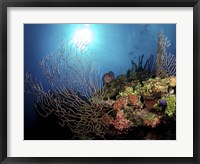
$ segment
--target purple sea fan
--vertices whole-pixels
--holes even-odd
[[[165,107],[163,108],[167,107],[167,103],[165,99],[161,99],[163,100],[160,100],[160,106]]]
[[[114,74],[111,70],[110,72],[104,74],[102,78],[103,84],[104,85],[111,82],[111,81],[115,80]]]

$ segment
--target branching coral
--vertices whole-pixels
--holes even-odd
[[[176,56],[170,53],[167,53],[167,49],[171,44],[169,39],[160,32],[158,36],[158,50],[156,58],[156,76],[162,78],[170,76],[176,76]]]
[[[92,54],[87,50],[87,52],[85,48],[79,49],[78,46],[68,41],[67,45],[62,45],[57,52],[48,55],[43,58],[40,65],[42,70],[50,85],[51,89],[45,90],[41,82],[33,81],[31,73],[27,73],[25,77],[25,92],[34,94],[37,98],[35,105],[35,107],[41,116],[47,117],[48,115],[53,114],[57,116],[59,124],[63,126],[67,125],[73,133],[79,136],[79,138],[83,138],[92,139],[92,136],[96,136],[102,138],[107,133],[107,129],[104,125],[104,115],[108,113],[111,107],[111,106],[100,100],[102,100],[104,96],[104,91],[102,83],[99,72],[99,68],[95,67],[95,63],[91,59]]]

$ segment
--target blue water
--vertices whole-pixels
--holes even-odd
[[[62,40],[67,41],[74,38],[76,36],[77,32],[87,28],[90,34],[90,42],[88,45],[89,49],[94,53],[95,60],[101,67],[101,73],[103,74],[110,71],[114,72],[115,76],[122,74],[126,74],[127,70],[131,67],[131,60],[138,62],[138,57],[144,53],[144,62],[151,54],[156,55],[157,49],[158,33],[161,32],[171,40],[171,45],[168,49],[168,51],[176,55],[176,24],[86,24],[88,25],[82,24],[24,24],[24,68],[25,74],[27,71],[31,72],[33,77],[36,77],[42,81],[44,87],[49,88],[49,85],[42,72],[40,66],[40,62],[44,56],[51,52],[56,51],[59,47]],[[34,121],[37,120],[38,114],[34,109],[33,104],[35,97],[29,94],[25,94],[25,108],[24,112],[25,120],[25,126],[30,127],[34,126]]]

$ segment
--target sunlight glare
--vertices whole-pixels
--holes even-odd
[[[83,28],[85,29],[81,29],[76,32],[74,36],[74,39],[73,40],[75,44],[81,44],[79,43],[86,45],[88,45],[92,40],[92,33],[90,29],[88,28]]]

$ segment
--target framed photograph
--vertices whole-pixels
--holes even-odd
[[[156,0],[107,1],[51,0],[32,0],[28,1],[14,0],[1,0],[1,55],[0,115],[1,129],[0,134],[1,144],[0,155],[2,164],[9,163],[41,163],[45,162],[60,163],[142,163],[199,163],[199,114],[198,110],[199,82],[199,27],[200,1],[186,0],[182,1]]]

